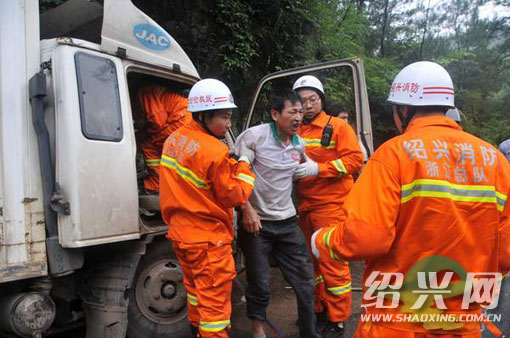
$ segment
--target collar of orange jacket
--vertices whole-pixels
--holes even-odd
[[[459,130],[462,130],[461,126],[457,124],[454,120],[445,116],[434,115],[430,116],[422,116],[413,118],[404,132],[408,132],[422,127],[435,126],[439,126],[448,127]]]
[[[209,135],[213,136],[215,135],[211,135],[211,133],[206,130],[199,122],[194,119],[189,123],[189,127],[195,130],[198,130]]]
[[[312,124],[322,128],[327,122],[326,119],[328,118],[327,114],[323,111],[322,111],[308,124]]]

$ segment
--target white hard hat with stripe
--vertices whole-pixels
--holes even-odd
[[[447,71],[437,63],[425,61],[419,61],[411,64],[402,69],[393,81],[387,101],[397,105],[422,106],[441,106],[454,107],[454,90],[451,78]]]
[[[191,89],[188,98],[188,112],[196,112],[221,109],[228,109],[237,108],[230,90],[223,82],[215,79],[204,79],[197,82]]]
[[[301,88],[312,88],[317,90],[323,95],[325,94],[323,86],[320,80],[314,76],[310,75],[304,75],[297,79],[294,83],[292,88],[293,90],[297,90]]]

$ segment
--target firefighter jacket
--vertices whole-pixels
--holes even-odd
[[[161,210],[164,221],[169,227],[167,237],[172,240],[185,243],[211,242],[218,246],[227,243],[231,243],[234,237],[233,223],[233,207],[241,205],[246,203],[253,189],[255,178],[248,163],[239,162],[229,157],[227,146],[215,137],[206,132],[204,128],[195,120],[172,134],[165,142],[161,159],[160,198]]]
[[[188,99],[177,93],[160,86],[148,86],[142,88],[138,94],[140,105],[145,115],[147,122],[147,133],[149,138],[145,143],[149,143],[158,149],[160,150],[167,137],[175,130],[179,127],[191,121],[191,114],[187,111]],[[175,125],[178,120],[180,123]],[[151,146],[148,144],[147,147]]]
[[[319,230],[313,237],[312,244],[315,253],[345,260],[366,260],[363,304],[368,313],[417,313],[414,307],[423,296],[416,291],[427,286],[437,290],[446,277],[449,287],[439,291],[438,300],[431,293],[420,309],[421,313],[452,314],[481,313],[480,297],[465,298],[470,273],[495,273],[510,269],[510,208],[507,198],[510,191],[510,166],[502,154],[491,145],[465,132],[452,120],[443,116],[414,117],[403,134],[388,141],[379,148],[367,164],[344,204],[346,220]],[[478,323],[383,322],[379,325],[410,331],[443,334],[473,334],[479,332]],[[377,306],[375,292],[381,291],[385,284],[394,286],[389,291],[396,297],[383,297],[385,307]],[[385,283],[383,274],[395,277]]]
[[[319,164],[319,175],[315,177],[306,177],[298,181],[297,189],[299,200],[299,211],[305,211],[331,203],[342,203],[353,185],[352,175],[358,171],[363,164],[363,155],[359,146],[355,133],[348,123],[336,117],[331,117],[322,111],[311,123],[301,125],[298,134],[305,142],[306,153],[311,159]],[[326,146],[321,145],[321,138],[324,128],[329,123],[333,128],[330,144]]]

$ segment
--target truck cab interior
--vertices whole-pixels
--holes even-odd
[[[144,186],[144,180],[150,175],[154,175],[155,173],[151,166],[146,160],[142,151],[143,144],[153,136],[149,127],[149,123],[146,112],[142,106],[139,97],[139,93],[142,88],[149,86],[159,86],[186,97],[191,86],[180,82],[135,71],[130,71],[127,75],[128,86],[131,105],[136,143],[136,163],[140,216],[143,222],[147,225],[163,225],[163,221],[161,217],[159,201],[159,195],[153,190],[148,191]]]

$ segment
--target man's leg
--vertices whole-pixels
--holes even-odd
[[[197,302],[197,308],[199,315],[199,332],[201,337],[213,337],[224,338],[228,337],[228,331],[230,327],[231,301],[232,282],[235,277],[235,266],[232,254],[232,249],[230,245],[226,245],[218,247],[208,243],[190,244],[179,243],[179,248],[185,252],[185,259],[189,264],[195,287]]]
[[[351,280],[348,262],[330,257],[320,257],[318,264],[320,273],[324,280],[325,290],[325,295],[324,299],[328,312],[328,318],[331,323],[341,323],[347,320],[351,313]],[[325,206],[324,208],[316,210],[310,213],[309,218],[313,225],[314,231],[323,227],[327,227],[336,224],[344,218],[343,212],[339,206]]]
[[[320,337],[316,324],[316,317],[314,307],[314,278],[312,262],[306,246],[304,237],[297,223],[297,219],[295,217],[284,222],[279,222],[278,226],[275,230],[277,234],[274,246],[273,255],[279,266],[287,281],[293,288],[297,299],[300,337],[315,338]]]
[[[260,327],[255,327],[261,324],[255,321],[265,322],[266,318],[266,310],[269,303],[270,293],[269,280],[270,270],[268,257],[271,255],[273,249],[271,229],[271,222],[266,222],[262,221],[262,228],[256,238],[253,234],[246,232],[240,225],[238,235],[238,241],[245,258],[247,281],[246,297],[247,305],[247,316],[254,321],[254,333],[261,334]]]

